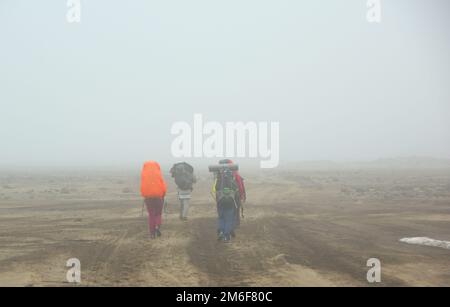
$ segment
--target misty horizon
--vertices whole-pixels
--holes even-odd
[[[0,51],[0,101],[2,109],[0,117],[0,169],[43,168],[137,167],[147,160],[156,160],[165,165],[184,160],[200,165],[206,165],[218,159],[180,159],[171,154],[171,145],[175,137],[171,132],[173,124],[180,121],[192,123],[194,114],[202,113],[206,121],[227,122],[280,122],[280,166],[299,161],[369,161],[402,157],[426,157],[450,160],[450,87],[450,25],[446,15],[450,8],[448,1],[407,1],[383,2],[383,20],[379,25],[366,22],[366,1],[311,1],[307,2],[283,1],[214,2],[199,0],[188,3],[176,1],[176,11],[173,4],[143,1],[115,4],[106,1],[84,2],[81,24],[70,24],[65,21],[66,3],[20,1],[3,1],[0,5],[0,34],[2,41]],[[250,165],[260,161],[230,157]]]

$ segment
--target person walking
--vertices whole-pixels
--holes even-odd
[[[212,190],[216,200],[218,217],[218,225],[217,229],[218,235],[218,240],[227,243],[231,242],[231,238],[235,236],[234,230],[236,226],[236,216],[238,209],[237,199],[239,198],[239,187],[233,173],[233,169],[237,170],[237,166],[229,163],[222,163],[217,166],[210,167],[210,171],[214,172],[215,179]]]
[[[235,228],[239,227],[240,225],[241,220],[241,216],[243,216],[244,208],[244,204],[246,201],[246,192],[244,183],[244,179],[239,173],[239,171],[236,170],[232,171],[233,177],[234,175],[235,182],[238,188],[239,194],[235,199],[236,203],[235,222]],[[224,159],[219,161],[219,164],[223,164],[232,165],[233,161],[229,159]],[[234,230],[231,235],[234,236]]]
[[[141,175],[141,194],[144,199],[144,203],[147,209],[148,215],[148,224],[150,236],[153,239],[161,236],[162,213],[163,211],[164,200],[167,190],[166,184],[161,173],[160,165],[155,161],[148,161],[144,163]]]
[[[178,198],[180,202],[180,219],[186,221],[188,216],[191,194],[193,190],[193,185],[196,181],[194,174],[194,170],[192,166],[185,162],[180,162],[173,165],[170,171],[171,175],[174,179],[177,186]]]

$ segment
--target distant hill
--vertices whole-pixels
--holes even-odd
[[[431,169],[450,168],[450,159],[441,159],[425,157],[401,157],[397,158],[390,158],[380,159],[366,163],[368,166],[385,168],[420,169]]]
[[[280,166],[284,169],[290,168],[296,169],[326,170],[351,169],[359,168],[380,169],[450,169],[450,159],[441,159],[425,157],[400,157],[396,158],[386,158],[369,161],[356,161],[340,162],[323,160],[325,161],[306,161],[285,163]]]

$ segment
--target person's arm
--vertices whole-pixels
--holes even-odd
[[[242,201],[245,202],[246,200],[246,193],[244,181],[244,178],[241,177],[242,187]]]
[[[217,189],[216,187],[217,183],[217,179],[215,179],[211,189],[211,191],[214,195],[215,194]]]
[[[238,185],[239,193],[241,201],[244,201],[245,203],[246,197],[245,187],[244,184],[244,179],[239,175],[241,174],[236,173],[235,177]]]
[[[213,186],[212,184],[211,191],[211,195],[215,200],[217,203],[217,179],[214,179]]]

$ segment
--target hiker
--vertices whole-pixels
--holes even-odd
[[[149,161],[144,163],[141,175],[141,194],[144,198],[144,203],[148,212],[148,222],[150,237],[153,239],[161,236],[162,213],[163,211],[164,199],[167,189],[161,173],[160,166],[156,161]]]
[[[235,228],[240,226],[240,221],[242,215],[243,218],[244,206],[243,208],[243,203],[245,203],[246,199],[246,192],[244,182],[244,178],[240,176],[239,171],[235,170],[236,171],[232,171],[234,177],[239,190],[239,197],[236,198],[237,209],[236,211]],[[219,161],[219,164],[229,164],[229,165],[233,164],[233,161],[229,159],[224,159]],[[234,230],[232,233],[233,237],[234,235]]]
[[[238,208],[237,201],[239,198],[239,186],[232,171],[237,171],[237,165],[229,163],[222,163],[217,166],[210,166],[210,171],[214,172],[215,180],[213,187],[213,193],[215,194],[218,216],[218,240],[226,243],[230,242],[231,238],[235,236],[234,230],[236,225],[236,216]]]
[[[185,162],[181,162],[174,164],[170,170],[171,175],[174,179],[177,186],[178,198],[180,202],[180,219],[186,221],[187,219],[189,208],[189,204],[191,197],[191,193],[193,190],[193,185],[196,181],[194,174],[194,170],[192,166]]]

